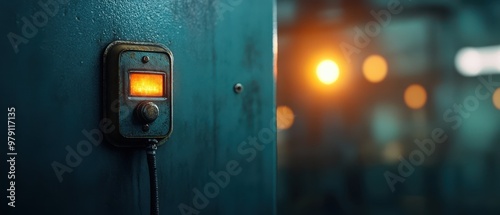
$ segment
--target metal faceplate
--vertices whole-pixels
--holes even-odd
[[[105,107],[104,114],[106,118],[109,118],[118,129],[107,136],[114,145],[124,147],[142,147],[146,145],[148,139],[157,139],[161,145],[169,136],[172,130],[172,82],[173,60],[172,53],[166,48],[156,44],[117,41],[109,45],[104,54],[104,75]],[[137,73],[163,75],[163,96],[153,97],[132,96],[130,89],[130,72]],[[141,120],[137,113],[138,105],[147,102],[153,102],[158,108],[158,117],[152,122],[147,123]]]

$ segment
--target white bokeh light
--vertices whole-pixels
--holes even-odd
[[[456,67],[460,74],[467,77],[490,74],[500,74],[500,46],[494,46],[490,47],[474,48],[470,47],[464,48],[457,53],[455,61]]]

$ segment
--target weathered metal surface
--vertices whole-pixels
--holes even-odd
[[[2,199],[2,214],[50,214],[149,214],[149,191],[145,151],[141,150],[116,148],[101,138],[102,131],[113,126],[102,122],[102,56],[105,46],[116,40],[139,41],[163,44],[171,49],[175,57],[174,111],[173,122],[175,128],[168,142],[158,149],[158,166],[161,214],[181,214],[179,207],[191,207],[202,214],[273,214],[275,210],[275,189],[276,157],[274,112],[273,43],[273,1],[261,0],[179,1],[81,1],[22,0],[3,2],[0,11],[2,38],[0,43],[2,72],[0,108],[5,109],[12,106],[16,108],[16,207],[12,208]],[[201,199],[196,197],[197,190],[204,193],[205,186],[213,194]],[[238,82],[246,87],[242,94],[235,94],[233,87]],[[4,196],[8,177],[2,176],[0,180]],[[58,176],[53,168],[67,171]],[[7,165],[1,165],[1,173],[7,173]],[[6,144],[1,146],[5,158]],[[41,6],[48,2],[55,3],[47,7]],[[10,39],[15,39],[16,46],[12,46]],[[227,181],[216,180],[217,176]]]

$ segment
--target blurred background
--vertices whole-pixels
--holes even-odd
[[[278,126],[278,214],[500,214],[500,92],[500,47],[500,0],[277,0],[278,42],[277,116]]]

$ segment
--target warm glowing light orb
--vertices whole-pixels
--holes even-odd
[[[323,60],[317,67],[316,73],[318,77],[321,82],[327,85],[333,84],[339,77],[339,69],[338,64],[331,60]]]
[[[372,55],[367,58],[366,59],[363,64],[363,73],[366,79],[370,82],[374,83],[378,83],[384,80],[387,75],[388,71],[388,66],[386,61],[382,56],[378,55]]]
[[[290,128],[291,128],[294,123],[294,119],[295,117],[293,111],[290,107],[286,106],[279,106],[276,113],[277,115],[277,128],[280,130],[286,130]]]
[[[405,91],[404,95],[404,99],[407,106],[412,109],[420,109],[426,104],[427,100],[427,93],[424,87],[420,85],[416,84],[413,84],[408,87]]]
[[[496,90],[493,95],[493,103],[496,108],[500,110],[500,88],[496,89]]]

